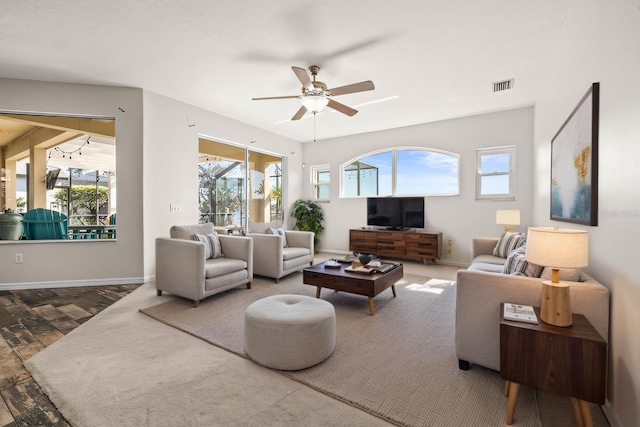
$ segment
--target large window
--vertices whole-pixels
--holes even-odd
[[[392,150],[365,155],[350,161],[341,166],[341,197],[407,195],[459,195],[459,155],[438,150],[419,148],[399,148]]]
[[[476,200],[496,200],[515,199],[514,188],[515,156],[515,146],[507,146],[477,150]]]
[[[213,222],[216,227],[231,230],[246,227],[248,222],[268,222],[276,220],[283,220],[282,195],[282,157],[234,145],[201,138],[199,142],[200,151],[199,172],[199,198],[200,222]]]
[[[0,158],[2,169],[2,185],[0,189],[0,206],[2,210],[11,209],[21,214],[39,208],[60,212],[67,217],[65,224],[69,238],[115,238],[116,190],[115,122],[113,118],[97,118],[0,113],[0,145],[5,153]]]

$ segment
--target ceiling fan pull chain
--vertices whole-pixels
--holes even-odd
[[[313,141],[316,142],[316,116],[317,112],[315,110],[313,113],[314,131]]]

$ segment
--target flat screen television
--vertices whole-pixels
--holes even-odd
[[[425,201],[424,197],[369,197],[367,200],[367,226],[385,227],[391,229],[424,228],[425,218]]]
[[[49,170],[46,175],[46,190],[50,190],[54,189],[60,172],[60,169],[52,169],[54,170]]]

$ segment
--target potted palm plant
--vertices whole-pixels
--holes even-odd
[[[318,251],[320,235],[324,228],[322,223],[324,218],[322,210],[319,204],[313,201],[307,200],[298,200],[294,203],[291,216],[296,219],[295,228],[302,231],[311,231],[315,233],[314,242],[314,249],[317,254]]]

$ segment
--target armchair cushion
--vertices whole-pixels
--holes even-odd
[[[220,258],[225,256],[222,252],[221,244],[217,234],[197,234],[197,233],[193,235],[193,240],[202,242],[205,246],[205,259]]]
[[[283,249],[283,260],[285,261],[303,256],[310,255],[311,251],[307,248],[301,247],[289,247]]]
[[[267,229],[267,234],[278,235],[282,236],[283,237],[282,242],[283,248],[286,248],[288,246],[287,243],[287,239],[286,232],[283,226],[279,227],[276,228],[272,227],[271,227]]]
[[[243,270],[247,269],[247,262],[243,260],[238,259],[224,258],[219,258],[208,260],[205,264],[205,277],[208,279]]]

